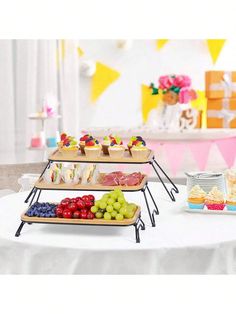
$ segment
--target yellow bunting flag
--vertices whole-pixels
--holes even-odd
[[[84,55],[84,51],[79,47],[78,46],[77,50],[79,57],[82,57]]]
[[[210,52],[213,63],[214,65],[217,60],[220,53],[224,45],[226,40],[224,39],[207,39],[207,43],[209,51]]]
[[[148,119],[148,116],[151,110],[157,108],[158,104],[161,99],[162,96],[160,94],[152,95],[152,90],[149,86],[142,84],[141,89],[142,87],[142,114],[143,122],[146,123]]]
[[[207,100],[205,95],[205,91],[197,90],[196,91],[197,95],[197,99],[191,101],[191,106],[196,109],[202,112],[202,123],[201,123],[203,128],[206,128],[207,126]]]
[[[108,87],[111,84],[119,78],[120,74],[119,72],[99,62],[96,62],[96,71],[92,78],[91,95],[91,102],[95,102],[100,96]]]
[[[169,40],[167,39],[158,39],[156,43],[157,50],[161,50]]]

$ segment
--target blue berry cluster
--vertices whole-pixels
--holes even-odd
[[[27,210],[26,215],[30,217],[46,217],[44,218],[56,217],[55,211],[56,207],[56,205],[51,203],[45,202],[47,203],[42,203],[36,202]]]

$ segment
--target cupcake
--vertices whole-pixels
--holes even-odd
[[[205,198],[206,194],[204,190],[198,185],[194,185],[196,186],[193,186],[189,193],[188,198],[188,207],[191,209],[203,209],[204,207]]]
[[[146,146],[146,142],[140,137],[136,137],[138,138],[134,141],[133,140],[132,147],[130,149],[131,154],[134,159],[144,159],[148,156],[150,151],[149,150]]]
[[[224,195],[215,185],[207,195],[206,194],[205,203],[206,205],[209,210],[223,210],[225,206]]]
[[[89,139],[90,139],[94,138],[89,134],[87,134],[83,135],[80,139],[80,142],[79,143],[80,149],[82,154],[85,154],[85,149],[84,151],[85,146],[85,142]]]
[[[61,141],[57,143],[58,145],[58,149],[60,153],[67,155],[65,156],[73,157],[77,156],[78,152],[78,149],[77,142],[74,137],[70,136],[66,135],[68,134],[62,133],[60,137]]]
[[[130,155],[131,155],[131,149],[134,145],[135,146],[140,142],[141,142],[145,145],[143,146],[146,146],[146,144],[142,137],[140,136],[132,136],[129,141],[127,145]]]
[[[107,136],[106,135],[103,139],[102,148],[104,154],[106,155],[110,154],[109,153],[108,149],[111,143],[113,138],[115,138],[111,135]]]
[[[54,166],[55,167],[52,167],[46,170],[43,176],[45,182],[51,184],[51,183],[56,184],[60,184],[61,180],[61,170],[58,168]]]
[[[230,193],[229,193],[227,198],[226,201],[227,210],[232,211],[236,211],[236,187],[232,188]]]
[[[120,137],[116,136],[114,136],[111,140],[110,146],[108,147],[108,151],[111,158],[113,158],[118,159],[123,158],[125,150],[125,146],[124,148],[123,143]]]
[[[97,140],[93,138],[89,138],[89,139],[85,141],[85,145],[84,149],[86,157],[91,158],[89,159],[98,158],[100,156],[101,152],[101,146]]]

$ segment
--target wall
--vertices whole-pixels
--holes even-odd
[[[131,127],[135,127],[142,124],[141,109],[141,83],[148,84],[151,82],[156,82],[160,75],[172,73],[183,74],[187,74],[191,76],[194,88],[199,89],[204,89],[204,71],[211,69],[222,69],[229,70],[236,69],[236,40],[228,40],[223,48],[221,53],[215,66],[213,66],[209,52],[205,41],[201,40],[171,40],[160,51],[156,51],[155,40],[134,40],[133,45],[130,50],[126,51],[116,48],[116,40],[80,40],[80,46],[83,50],[85,54],[81,59],[90,59],[101,62],[115,69],[121,73],[120,78],[109,87],[101,96],[95,104],[90,104],[90,92],[91,78],[80,77],[80,91],[79,95],[80,107],[80,129],[88,127],[108,127],[121,126],[125,128]]]

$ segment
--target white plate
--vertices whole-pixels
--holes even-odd
[[[225,214],[232,215],[236,215],[236,211],[230,211],[226,209],[226,208],[225,206],[224,210],[208,210],[206,206],[205,205],[204,209],[190,209],[189,207],[185,206],[184,209],[184,211],[191,213],[195,213],[208,214],[220,214],[224,215]]]

